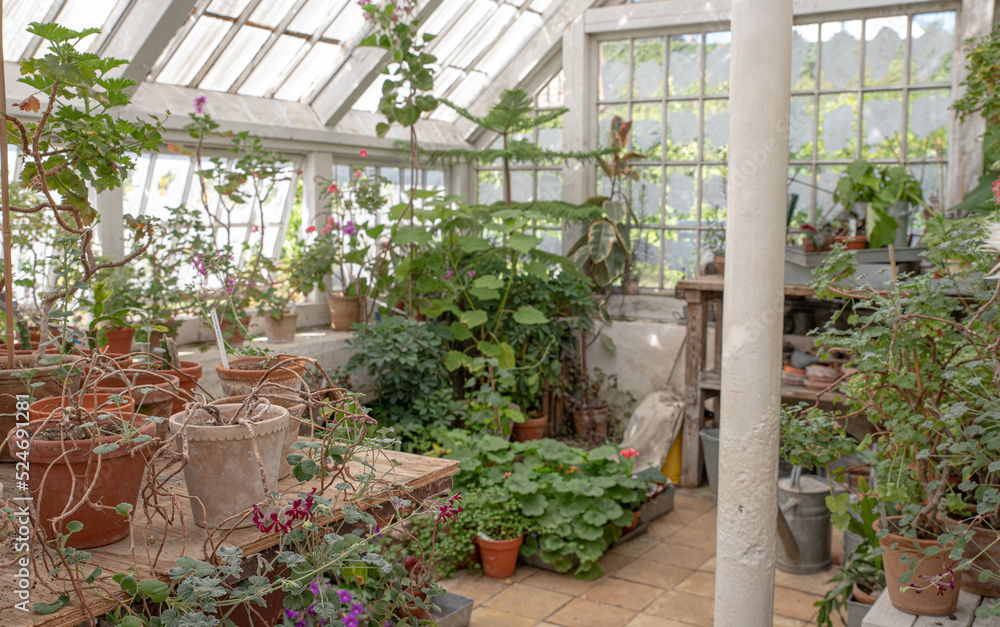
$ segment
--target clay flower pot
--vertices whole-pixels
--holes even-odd
[[[5,440],[9,432],[17,424],[16,407],[18,395],[25,395],[30,393],[33,398],[38,399],[75,393],[79,388],[81,372],[79,368],[72,367],[80,357],[69,356],[63,357],[51,365],[46,365],[47,361],[43,360],[43,365],[39,367],[33,352],[26,355],[15,353],[15,371],[6,370],[6,353],[2,352],[3,358],[0,362],[0,443]],[[20,461],[10,455],[8,444],[0,447],[0,461]],[[33,389],[29,387],[29,374],[31,384],[42,384]]]
[[[266,397],[272,404],[282,407],[288,410],[290,418],[285,433],[281,452],[278,463],[278,480],[282,479],[290,475],[293,467],[287,463],[287,457],[293,452],[292,445],[298,440],[300,421],[304,416],[306,411],[305,403],[273,397]],[[235,396],[212,401],[211,405],[242,404],[248,396]]]
[[[244,396],[250,394],[266,375],[267,382],[275,385],[264,385],[259,391],[260,395],[275,394],[286,394],[300,389],[303,383],[301,377],[306,372],[302,361],[288,361],[281,367],[267,373],[268,368],[282,361],[293,359],[292,355],[278,355],[271,357],[243,357],[229,360],[230,367],[226,368],[220,363],[216,365],[216,370],[224,396]]]
[[[958,603],[961,582],[953,571],[957,562],[948,558],[948,548],[931,557],[924,557],[923,550],[933,546],[942,546],[935,540],[910,539],[890,532],[879,541],[883,549],[883,567],[885,572],[887,593],[893,606],[898,610],[915,615],[932,616],[946,616],[954,613]],[[911,570],[910,559],[917,560],[913,575],[909,583],[926,589],[919,594],[913,589],[901,590],[900,578]],[[890,527],[894,521],[898,521],[902,517],[889,517]],[[881,525],[881,521],[875,521],[876,531]],[[931,585],[935,581],[940,581],[939,585]],[[903,564],[904,556],[908,561]]]
[[[341,293],[330,293],[328,296],[328,302],[331,318],[331,328],[338,331],[349,331],[355,323],[361,322],[361,313],[360,302],[357,297],[349,297],[345,296]]]
[[[860,589],[856,583],[853,588],[853,599],[858,602],[867,605],[873,605],[877,599],[877,597],[867,593]]]
[[[950,521],[955,528],[954,534],[964,534],[967,539],[967,543],[963,553],[963,560],[969,560],[972,564],[972,568],[961,572],[961,588],[967,592],[991,598],[1000,597],[1000,583],[993,576],[985,582],[978,581],[979,573],[985,570],[995,574],[1000,558],[1000,532],[980,525],[975,526],[967,532],[968,525],[954,521]]]
[[[194,400],[194,392],[203,373],[203,366],[199,362],[182,360],[180,363],[180,369],[163,369],[149,368],[150,370],[159,374],[170,375],[179,378],[180,394],[174,399],[172,408],[169,415],[183,410],[185,403]]]
[[[27,449],[31,471],[28,481],[41,526],[48,539],[54,539],[56,535],[66,533],[66,525],[71,521],[81,521],[84,529],[71,535],[66,545],[78,549],[106,546],[129,536],[129,519],[115,512],[116,505],[127,503],[136,507],[146,465],[152,449],[147,445],[120,443],[120,434],[93,439],[68,439],[64,441],[32,441],[21,441],[15,436],[10,444],[17,450]],[[140,426],[140,435],[153,437],[157,425],[135,414],[126,414],[126,420]],[[89,490],[88,502],[81,505],[69,516],[53,525],[49,522],[75,506]],[[93,454],[96,447],[119,442],[118,449],[99,455]],[[24,427],[29,436],[43,426],[43,422],[33,422]],[[95,507],[90,503],[100,503],[103,507]]]
[[[513,436],[515,441],[520,442],[524,442],[543,438],[548,421],[548,416],[543,414],[534,418],[530,418],[521,423],[513,423]]]
[[[106,330],[107,343],[100,351],[110,354],[122,355],[130,353],[135,332],[135,328],[126,327],[124,328],[111,328]]]
[[[172,413],[173,405],[180,392],[180,385],[178,377],[158,371],[131,370],[105,375],[99,378],[91,389],[96,392],[112,394],[116,393],[130,396],[135,403],[139,414],[164,418],[168,418]],[[157,436],[162,437],[166,435],[165,421],[161,421],[157,429]]]
[[[833,240],[837,243],[844,243],[846,250],[861,250],[867,248],[867,237],[863,235],[857,235],[853,236],[835,236]]]
[[[713,256],[713,262],[719,274],[724,274],[725,260],[725,256]]]
[[[75,398],[70,396],[61,396],[51,397],[33,402],[29,407],[29,421],[33,422],[58,416],[64,407],[76,406],[88,412],[98,412],[98,417],[109,415],[122,421],[136,412],[133,400],[129,396],[104,393],[88,392]],[[114,402],[116,397],[121,399],[121,403]]]
[[[254,408],[252,426],[267,484],[262,483],[260,471],[249,429],[243,424],[221,425],[205,424],[214,417],[206,410],[195,411],[184,426],[185,412],[175,414],[168,419],[171,434],[185,429],[189,460],[183,471],[195,523],[201,527],[230,529],[254,526],[249,512],[254,505],[264,500],[267,492],[277,488],[278,462],[289,421],[288,411],[284,407]],[[231,419],[241,407],[237,404],[217,405],[223,419]]]
[[[516,565],[518,554],[523,541],[523,535],[510,540],[498,541],[486,539],[481,536],[476,538],[481,554],[484,573],[491,578],[505,579],[513,575]]]
[[[639,281],[635,279],[622,280],[622,290],[625,295],[637,295],[639,292]]]
[[[276,320],[270,316],[264,316],[264,323],[265,331],[268,343],[289,343],[293,341],[295,337],[298,313],[283,313],[281,320]]]
[[[628,526],[623,528],[623,535],[630,532],[635,530],[638,526],[641,514],[641,510],[636,510],[634,513],[632,523]]]
[[[226,338],[230,345],[237,345],[241,344],[246,340],[243,334],[243,330],[248,328],[250,323],[250,315],[240,318],[240,325],[234,322],[226,319],[220,321],[220,329],[225,340]]]

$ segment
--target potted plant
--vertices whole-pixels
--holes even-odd
[[[527,521],[521,511],[517,501],[510,499],[498,486],[472,494],[467,497],[465,510],[476,522],[476,542],[480,550],[484,573],[490,578],[505,579],[513,575],[516,567],[517,559],[527,528]]]
[[[725,256],[725,244],[726,234],[724,223],[716,226],[722,227],[705,231],[704,239],[706,248],[712,255],[715,267],[719,274],[724,274]]]
[[[148,417],[157,424],[156,435],[162,438],[166,433],[165,419],[172,414],[173,406],[179,396],[180,382],[178,377],[159,371],[140,369],[126,369],[106,374],[97,374],[91,377],[85,377],[82,383],[83,389],[101,394],[116,394],[130,397],[136,406],[136,414]]]
[[[804,252],[809,253],[821,252],[829,250],[833,242],[833,233],[831,224],[827,222],[820,225],[818,228],[810,224],[806,224],[802,226],[803,236],[803,248]]]
[[[286,461],[289,455],[293,453],[292,445],[298,440],[300,426],[306,415],[307,405],[303,400],[288,394],[279,394],[271,396],[260,396],[270,403],[286,409],[289,415],[288,425],[285,431],[283,443],[279,459],[279,465],[278,480],[285,478],[291,474],[292,468]],[[248,399],[247,395],[222,398],[212,401],[209,405],[241,405]]]
[[[229,359],[229,368],[220,363],[216,364],[216,371],[223,393],[228,396],[246,396],[255,390],[262,394],[274,393],[279,394],[293,393],[301,389],[304,382],[303,377],[308,359],[281,354],[272,356],[248,356]],[[265,386],[258,385],[263,381],[267,381]]]
[[[846,174],[839,179],[832,199],[844,208],[845,232],[834,237],[836,241],[845,243],[849,249],[878,248],[894,244],[897,248],[908,244],[907,225],[910,204],[924,204],[920,185],[904,165],[887,166],[877,169],[865,159],[857,159],[846,167]]]
[[[258,300],[258,314],[263,317],[266,336],[269,343],[289,343],[294,341],[298,317],[293,296],[283,284],[268,286]]]

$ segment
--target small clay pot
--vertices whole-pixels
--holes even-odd
[[[38,362],[33,351],[28,354],[19,354],[15,350],[15,371],[6,370],[6,353],[2,352],[3,358],[0,362],[0,443],[5,440],[9,432],[18,423],[17,414],[17,396],[30,394],[34,399],[40,399],[74,393],[79,389],[81,373],[80,368],[72,367],[69,373],[59,371],[64,367],[74,365],[81,358],[74,356],[63,356],[54,364],[38,366]],[[21,461],[10,454],[9,445],[3,445],[0,449],[0,462],[10,462]],[[42,384],[32,388],[28,385]]]
[[[634,513],[632,523],[628,526],[623,528],[623,535],[630,532],[635,530],[638,526],[641,513],[641,510],[636,510]]]
[[[249,514],[252,507],[263,500],[267,492],[276,490],[279,458],[284,441],[289,419],[288,411],[284,407],[272,406],[268,408],[253,408],[255,419],[252,426],[267,485],[262,484],[261,475],[249,429],[242,424],[224,425],[209,425],[204,423],[214,416],[204,409],[195,411],[184,427],[186,411],[169,417],[169,428],[172,435],[185,428],[189,460],[183,471],[195,524],[201,527],[230,529],[253,526],[254,522]],[[235,404],[217,406],[224,419],[231,419],[241,407]]]
[[[136,329],[129,327],[123,328],[111,328],[106,330],[107,343],[100,351],[110,354],[123,355],[130,353]]]
[[[229,345],[240,345],[245,341],[245,337],[243,333],[244,329],[247,329],[250,323],[250,316],[247,315],[240,319],[240,325],[227,319],[220,321],[220,328],[224,338],[228,338]]]
[[[135,413],[135,407],[133,399],[126,395],[119,395],[107,393],[95,393],[91,392],[77,396],[63,396],[51,397],[33,402],[29,407],[29,421],[38,421],[50,418],[54,419],[60,417],[64,407],[78,407],[90,413],[98,412],[98,417],[105,415],[110,415],[122,420]],[[120,398],[122,402],[117,404],[113,398]]]
[[[516,442],[524,442],[543,438],[548,421],[548,415],[542,414],[534,418],[530,418],[521,423],[513,423],[513,437]]]
[[[100,445],[119,442],[120,435],[91,439],[56,441],[35,440],[29,444],[29,440],[12,439],[11,446],[16,450],[29,450],[28,461],[32,470],[28,479],[29,486],[43,531],[49,540],[66,532],[66,526],[71,520],[83,523],[83,530],[71,534],[66,546],[82,549],[106,546],[129,536],[130,520],[114,511],[118,504],[127,503],[136,507],[146,465],[152,449],[141,444],[120,444],[116,450],[100,455],[100,468],[98,473],[97,455],[92,452]],[[139,426],[139,434],[153,437],[157,425],[136,414],[128,414],[126,420]],[[89,489],[88,500],[53,528],[49,521],[62,515],[65,509],[74,507]],[[33,422],[24,427],[30,435],[43,426],[43,422]],[[99,509],[89,503],[100,503],[103,507]]]
[[[331,318],[331,328],[338,331],[349,331],[355,323],[361,322],[361,314],[360,301],[355,297],[349,297],[345,296],[341,293],[330,293],[328,296],[328,302]]]
[[[117,393],[130,396],[137,406],[137,414],[167,418],[171,415],[174,402],[180,394],[180,383],[178,377],[159,371],[150,371],[139,369],[131,369],[120,372],[104,375],[97,379],[91,390],[96,392],[113,394]],[[163,438],[166,434],[166,424],[163,420],[157,427],[157,436]]]
[[[713,256],[713,262],[719,274],[724,274],[725,260],[725,256]]]
[[[844,243],[846,250],[861,250],[867,248],[867,237],[863,235],[857,235],[853,236],[835,236],[834,239],[836,243]]]
[[[304,416],[306,411],[306,403],[272,397],[265,397],[270,403],[287,409],[290,417],[285,434],[282,448],[278,463],[278,480],[282,479],[290,475],[293,467],[287,463],[287,457],[294,452],[291,445],[298,441],[300,421]],[[211,405],[235,404],[241,404],[246,400],[247,395],[223,398],[212,402]]]
[[[622,290],[625,295],[637,295],[639,292],[639,281],[635,279],[622,280]]]
[[[203,367],[201,363],[193,361],[182,361],[180,363],[180,369],[157,369],[146,366],[152,371],[161,374],[171,375],[178,378],[179,382],[180,390],[178,397],[174,399],[173,405],[170,414],[177,413],[183,410],[186,403],[194,400],[194,393],[196,389],[203,372]]]
[[[487,540],[478,535],[476,541],[480,549],[484,573],[491,578],[506,579],[514,574],[519,550],[523,542],[523,535],[513,539],[502,541]]]
[[[264,316],[264,325],[268,343],[289,343],[294,341],[298,317],[299,313],[283,313],[281,320],[276,320],[270,316]]]
[[[873,605],[878,598],[867,593],[862,590],[855,584],[853,588],[853,599],[858,602],[867,605]]]
[[[946,616],[954,613],[957,606],[961,587],[961,580],[955,581],[952,590],[946,586],[942,591],[933,587],[918,595],[911,590],[904,593],[901,589],[900,579],[911,570],[910,560],[918,560],[910,583],[925,587],[934,578],[944,575],[945,579],[943,583],[947,583],[948,572],[956,566],[957,562],[948,558],[949,549],[945,548],[937,554],[929,557],[924,557],[923,549],[942,546],[935,540],[910,539],[891,532],[891,525],[902,517],[890,517],[890,532],[879,541],[883,551],[883,564],[886,580],[886,589],[893,607],[906,613],[924,616]],[[876,532],[881,525],[881,521],[876,519],[875,526]],[[905,557],[909,561],[905,563],[901,560]],[[957,579],[961,575],[954,575]]]
[[[244,396],[250,394],[266,375],[268,385],[263,385],[258,392],[262,395],[280,395],[301,389],[303,383],[301,376],[306,372],[303,363],[290,355],[278,355],[271,357],[262,357],[258,356],[237,358],[229,361],[229,368],[225,368],[221,363],[216,364],[216,370],[223,393],[227,396]],[[268,374],[268,368],[280,362],[285,362],[282,367],[276,368]]]

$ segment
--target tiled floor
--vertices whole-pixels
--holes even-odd
[[[674,511],[651,524],[647,533],[605,554],[600,560],[606,575],[595,581],[581,582],[569,574],[563,575],[520,565],[509,580],[490,579],[467,571],[442,583],[447,590],[475,599],[471,627],[682,627],[712,625],[714,590],[716,509],[706,490],[680,491],[676,494]],[[815,623],[816,609],[813,605],[827,590],[832,571],[805,576],[776,572],[774,627],[802,627]]]

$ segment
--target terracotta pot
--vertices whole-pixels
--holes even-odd
[[[137,413],[147,416],[167,418],[171,415],[174,403],[180,394],[179,378],[161,371],[147,371],[139,369],[131,369],[118,373],[108,374],[97,379],[91,390],[108,394],[118,393],[130,396],[137,406]],[[157,425],[156,436],[163,438],[167,432],[165,420]]]
[[[484,573],[491,578],[506,579],[514,574],[519,550],[523,542],[523,535],[513,539],[502,541],[486,540],[480,536],[476,538],[481,554]]]
[[[228,619],[238,627],[261,627],[265,625],[283,625],[282,618],[284,611],[284,601],[287,594],[279,588],[263,596],[265,607],[254,604],[244,603],[238,606],[229,614]],[[271,574],[268,578],[272,581],[280,577],[288,577],[290,570],[286,567],[282,567],[277,571]],[[214,615],[221,620],[223,614],[222,610],[217,610]]]
[[[282,479],[292,474],[292,466],[287,463],[287,456],[293,453],[292,445],[298,440],[300,421],[304,416],[306,411],[306,403],[272,397],[265,397],[272,403],[288,410],[290,418],[285,433],[281,452],[278,463],[278,480]],[[212,402],[211,405],[235,404],[242,404],[248,396],[244,395],[224,398]]]
[[[223,394],[227,396],[244,396],[251,393],[266,375],[268,385],[264,385],[258,392],[263,395],[272,394],[284,394],[301,389],[303,382],[301,378],[305,371],[301,361],[291,361],[267,374],[267,369],[283,360],[295,359],[293,355],[282,355],[268,357],[259,356],[238,358],[229,360],[230,367],[226,368],[220,363],[215,366]]]
[[[128,395],[120,396],[122,403],[117,403],[112,399],[120,395],[90,392],[76,396],[61,396],[51,397],[33,402],[29,407],[29,420],[33,422],[61,416],[63,407],[78,407],[90,413],[99,412],[99,416],[109,415],[122,420],[135,413],[135,406],[133,401]]]
[[[878,598],[867,593],[862,590],[855,584],[853,588],[853,596],[854,600],[860,603],[867,605],[873,605]]]
[[[885,538],[880,538],[880,544],[883,549],[883,566],[886,578],[886,588],[893,606],[899,610],[911,614],[929,616],[944,616],[954,613],[957,606],[962,581],[955,581],[953,589],[936,590],[933,586],[919,595],[912,590],[902,593],[899,579],[911,570],[910,562],[902,563],[902,558],[919,560],[909,583],[923,587],[939,576],[944,575],[944,582],[948,581],[948,570],[956,567],[956,562],[947,558],[949,551],[945,549],[936,555],[924,558],[922,550],[928,547],[941,545],[935,540],[910,539],[890,532]],[[898,521],[902,517],[890,517],[889,521]],[[876,521],[875,525],[876,531],[880,527],[881,521]]]
[[[634,279],[622,280],[622,290],[625,295],[637,295],[639,292],[639,281]]]
[[[1000,532],[977,525],[966,535],[967,543],[963,553],[963,560],[971,560],[972,568],[961,572],[961,586],[963,590],[979,595],[992,598],[1000,597],[1000,583],[996,578],[997,566],[1000,562]],[[985,582],[980,582],[978,578],[979,573],[984,570],[994,573],[992,577]],[[954,522],[955,526],[960,528],[955,533],[965,533],[968,526],[958,522]]]
[[[6,353],[2,353],[4,358],[0,363],[0,417],[0,443],[5,440],[9,432],[17,423],[17,396],[30,394],[35,399],[40,399],[74,393],[79,389],[81,372],[79,368],[72,367],[80,358],[73,356],[64,356],[56,363],[39,367],[33,352],[27,355],[18,355],[15,351],[15,371],[6,370]],[[10,455],[8,444],[0,447],[0,462],[21,461]],[[29,389],[28,378],[29,373],[31,384],[43,384]],[[70,368],[68,372],[64,366]]]
[[[813,253],[818,252],[816,246],[812,241],[808,239],[804,239],[802,244],[803,252],[808,253]]]
[[[359,299],[355,297],[347,297],[340,293],[330,293],[328,296],[328,302],[331,318],[331,328],[338,331],[349,331],[355,323],[361,322],[361,311]]]
[[[249,512],[254,505],[264,500],[267,491],[274,491],[277,486],[277,466],[289,420],[288,410],[274,406],[267,409],[256,409],[264,415],[252,424],[267,485],[263,485],[249,430],[243,424],[227,425],[204,425],[211,416],[206,410],[198,410],[190,418],[186,428],[182,427],[185,413],[174,414],[168,421],[171,435],[185,428],[189,460],[183,471],[195,523],[202,527],[230,529],[248,527],[254,524]],[[240,409],[239,405],[217,405],[223,418],[231,418]]]
[[[230,345],[237,345],[241,344],[246,340],[242,330],[249,328],[250,316],[247,315],[240,319],[240,325],[234,322],[226,319],[220,321],[220,329],[223,334],[223,338],[227,340]]]
[[[548,423],[548,415],[542,414],[534,418],[530,418],[521,423],[513,423],[513,436],[515,441],[522,442],[544,438],[546,428]]]
[[[136,507],[145,469],[151,450],[150,446],[122,444],[116,450],[100,455],[100,468],[98,473],[97,457],[91,453],[100,445],[117,442],[121,436],[113,435],[95,439],[31,442],[28,459],[31,469],[28,481],[41,526],[49,540],[66,531],[66,524],[71,521],[83,522],[83,529],[70,535],[67,546],[82,549],[106,546],[129,536],[129,519],[115,512],[117,504],[128,503]],[[139,422],[141,435],[154,436],[156,425],[135,414],[128,414],[126,420]],[[89,489],[88,501],[56,525],[54,531],[49,521],[60,516],[68,507],[73,508]],[[44,424],[36,421],[24,427],[30,435]],[[27,442],[22,446],[15,436],[11,445],[17,448],[27,448]],[[100,510],[88,503],[99,503],[104,506]]]
[[[638,526],[641,513],[641,510],[635,510],[632,522],[629,526],[623,528],[623,535],[630,532],[635,530]]]
[[[107,344],[101,350],[102,352],[119,355],[122,355],[130,353],[135,332],[134,328],[127,327],[125,328],[111,328],[106,330]]]
[[[298,313],[283,313],[281,320],[276,320],[270,316],[264,316],[264,324],[266,336],[269,343],[289,343],[295,340]]]
[[[713,256],[713,262],[719,274],[724,274],[725,260],[725,256]]]
[[[598,404],[576,410],[573,415],[574,426],[577,434],[583,437],[589,437],[593,434],[599,437],[606,437],[608,424],[610,417],[610,408],[605,404]]]
[[[184,408],[185,403],[195,400],[194,393],[196,389],[203,372],[203,367],[201,363],[193,361],[186,361],[182,360],[180,363],[180,369],[150,369],[157,373],[170,375],[178,378],[179,382],[180,390],[178,397],[174,399],[171,414],[181,412]]]
[[[867,248],[867,237],[863,235],[857,235],[853,236],[835,236],[833,240],[837,243],[843,243],[847,250],[861,250]]]

